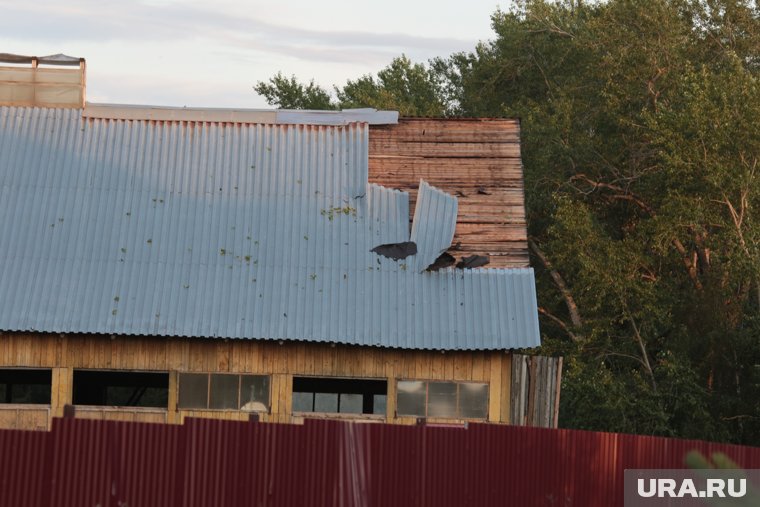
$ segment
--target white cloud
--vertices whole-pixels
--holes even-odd
[[[213,3],[190,0],[145,0],[141,2],[105,0],[43,0],[28,3],[0,0],[0,51],[42,55],[61,52],[88,59],[88,92],[90,99],[178,105],[232,106],[231,101],[240,101],[238,107],[260,107],[265,106],[252,90],[252,85],[280,71],[307,79],[313,78],[327,86],[379,70],[395,56],[404,53],[418,61],[473,48],[476,41],[490,37],[488,17],[497,7],[489,1],[473,0],[468,5],[452,0],[427,1],[390,0],[371,2],[364,0],[292,0],[281,2],[218,0]],[[254,106],[247,105],[249,93]]]

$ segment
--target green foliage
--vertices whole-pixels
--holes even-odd
[[[328,110],[337,108],[332,102],[330,94],[312,80],[307,84],[299,83],[295,76],[288,78],[278,72],[275,76],[271,77],[268,82],[258,82],[254,87],[255,91],[266,99],[268,103],[281,109],[303,109]]]
[[[404,55],[394,58],[390,65],[378,72],[376,79],[369,75],[363,76],[354,81],[349,80],[342,89],[335,87],[341,108],[371,107],[381,110],[398,110],[401,116],[442,116],[445,108],[439,98],[438,88],[433,73],[422,64],[414,64]]]
[[[507,11],[498,11],[491,17],[495,37],[466,52],[435,59],[427,67],[399,58],[375,77],[364,76],[336,91],[341,104],[401,109],[404,114],[439,114],[520,117],[528,220],[544,338],[543,352],[566,356],[560,422],[565,427],[666,435],[760,445],[760,106],[760,10],[750,0],[610,0],[606,2],[523,0]]]
[[[561,419],[563,426],[668,435],[760,444],[760,412],[757,400],[760,356],[760,269],[757,165],[760,158],[760,17],[754,4],[742,1],[614,0],[604,3],[549,2],[529,0],[507,12],[497,11],[492,18],[496,39],[482,43],[472,51],[433,61],[432,67],[447,85],[440,88],[459,114],[521,116],[529,233],[569,289],[564,294],[538,256],[535,261],[540,306],[553,317],[542,320],[545,352],[560,352],[567,357]],[[582,325],[571,323],[567,292],[577,306]]]
[[[365,75],[353,81],[349,80],[342,88],[334,86],[337,100],[333,101],[328,92],[314,84],[313,80],[307,85],[298,82],[295,77],[286,78],[279,73],[270,79],[268,83],[260,82],[255,86],[256,92],[263,96],[270,105],[288,109],[342,109],[371,107],[380,110],[396,110],[403,116],[442,116],[445,112],[444,106],[439,98],[438,85],[435,74],[423,64],[413,63],[404,55],[396,58],[385,68],[379,71],[376,78],[371,75]]]

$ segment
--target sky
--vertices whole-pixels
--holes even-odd
[[[265,1],[219,0],[201,2],[197,0],[34,0],[0,0],[0,52],[37,56],[61,53],[87,59],[87,98],[89,102],[201,107],[266,108],[267,104],[252,88],[279,71],[307,82],[310,78],[327,88],[381,69],[402,52],[417,62],[475,48],[476,42],[491,39],[490,16],[497,8],[508,9],[508,2],[493,0],[299,0]]]

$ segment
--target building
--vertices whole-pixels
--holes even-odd
[[[559,378],[557,360],[527,366],[511,352],[540,343],[533,272],[528,262],[517,120],[398,119],[398,113],[372,110],[326,111],[275,111],[165,108],[85,103],[85,61],[61,56],[37,58],[0,55],[0,90],[0,401],[0,427],[45,429],[72,404],[76,417],[180,423],[186,416],[299,423],[305,417],[339,417],[402,423],[484,421],[555,425]]]

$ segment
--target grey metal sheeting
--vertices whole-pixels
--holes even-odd
[[[416,273],[403,261],[393,261],[368,251],[382,241],[402,239],[408,232],[408,195],[368,184],[367,124],[340,127],[83,119],[80,110],[2,107],[0,111],[0,330],[302,340],[423,349],[506,349],[539,345],[534,275],[531,269],[446,270],[433,273]]]
[[[430,185],[421,180],[416,203],[411,233],[411,240],[417,244],[418,252],[412,262],[415,271],[421,273],[431,265],[444,252],[450,247],[455,231],[458,207],[456,198]]]

